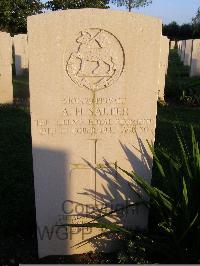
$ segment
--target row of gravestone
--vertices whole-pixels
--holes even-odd
[[[16,76],[20,76],[26,74],[27,74],[28,68],[28,49],[27,36],[26,34],[22,34],[16,35],[12,38],[9,33],[4,32],[0,32],[0,103],[3,104],[13,103],[13,99],[12,70],[12,65],[14,62],[14,68],[15,74]]]
[[[185,40],[179,41],[177,45],[178,47],[178,53],[181,59],[185,66],[189,66],[190,68],[190,75],[191,77],[196,76],[200,76],[200,40],[198,39],[188,39],[190,40]]]
[[[155,137],[158,91],[161,98],[164,98],[164,82],[168,64],[169,40],[162,36],[162,22],[158,19],[139,14],[117,11],[90,9],[70,10],[32,16],[28,18],[29,77],[31,117],[32,143],[36,212],[39,256],[77,254],[93,251],[110,251],[121,246],[116,244],[119,237],[114,234],[106,234],[101,228],[75,227],[65,228],[59,225],[68,223],[78,225],[91,221],[96,222],[96,217],[101,213],[108,212],[119,207],[125,208],[125,212],[115,212],[111,215],[102,217],[100,222],[122,225],[129,228],[136,228],[145,229],[148,224],[148,209],[143,205],[137,205],[131,209],[126,206],[139,200],[138,195],[133,193],[134,184],[131,177],[124,175],[120,168],[135,172],[150,183],[152,172],[152,155],[147,140],[153,146]],[[11,57],[8,44],[3,46],[1,37],[0,50],[4,47],[8,55],[4,59],[6,66],[11,64]],[[145,197],[141,189],[136,186],[137,193]],[[11,78],[10,70],[5,72]]]
[[[15,72],[16,76],[20,76],[26,74],[28,71],[28,43],[26,34],[19,34],[12,37],[7,33],[3,32],[0,32],[0,42],[1,46],[0,49],[2,56],[0,63],[2,71],[0,72],[1,78],[1,86],[0,103],[12,103],[13,99],[12,77],[11,62],[13,63],[13,58],[14,60]],[[160,53],[160,73],[158,83],[159,81],[158,93],[158,97],[162,100],[164,100],[165,76],[162,74],[167,72],[168,63],[169,45],[169,40],[163,36],[162,41]],[[173,49],[175,45],[171,41],[170,46]],[[12,57],[12,53],[15,55]]]

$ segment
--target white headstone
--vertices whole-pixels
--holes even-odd
[[[164,94],[165,84],[165,78],[167,73],[168,65],[169,47],[169,39],[166,37],[162,36],[161,39],[160,57],[160,67],[159,82],[158,97],[162,100],[164,100],[165,92]]]
[[[28,70],[28,52],[27,35],[25,34],[18,34],[13,37],[14,50],[15,54],[15,65],[16,75],[19,76],[25,74]]]
[[[183,40],[182,42],[182,46],[181,57],[181,61],[184,62],[185,54],[186,44],[186,40]]]
[[[193,41],[192,39],[190,40],[186,40],[185,54],[184,61],[184,65],[186,66],[190,66],[191,64],[191,58],[193,46]]]
[[[170,41],[170,49],[175,49],[175,43],[176,45],[175,41]]]
[[[133,170],[150,183],[152,168],[152,155],[148,148],[147,141],[154,144],[157,107],[157,83],[159,75],[159,60],[160,40],[162,24],[158,19],[133,13],[93,9],[71,10],[28,17],[29,62],[33,157],[39,256],[75,254],[98,250],[110,251],[114,248],[113,237],[101,237],[102,229],[72,228],[65,229],[56,225],[68,222],[81,224],[92,220],[99,213],[98,208],[106,207],[106,212],[116,207],[117,203],[124,207],[129,202],[138,201],[130,187],[131,178],[125,175],[119,170],[119,166],[129,171]],[[114,223],[118,223],[131,228],[146,228],[148,223],[148,210],[141,206],[134,211],[129,209],[127,216],[118,214],[114,217],[104,219]],[[95,210],[92,215],[91,209]]]
[[[179,57],[181,57],[182,45],[182,41],[178,41],[178,51]]]
[[[190,76],[200,76],[200,41],[199,39],[195,39],[194,41],[193,39],[193,45],[192,58],[191,63]]]
[[[13,102],[13,95],[12,76],[12,40],[11,35],[5,32],[0,32],[0,104],[8,104]]]

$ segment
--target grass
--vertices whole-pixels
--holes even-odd
[[[37,248],[35,216],[34,194],[32,162],[31,137],[30,116],[28,108],[6,106],[0,106],[0,204],[0,265],[15,265],[19,263],[112,263],[116,263],[116,255],[103,256],[99,254],[90,254],[79,256],[51,257],[41,260],[37,260]],[[175,105],[173,99],[173,104],[168,106],[158,108],[156,136],[155,148],[160,146],[178,156],[178,147],[176,139],[176,127],[181,127],[185,139],[188,140],[190,135],[190,125],[193,125],[198,140],[200,140],[200,107],[191,107]],[[183,66],[173,51],[170,58],[169,70],[167,80],[168,100],[176,94],[175,90],[179,87],[181,80],[186,80],[189,85],[188,68]],[[14,86],[14,97],[26,99],[29,97],[27,77],[14,78],[13,84]],[[153,178],[157,175],[155,169],[153,169]],[[192,79],[192,83],[199,82],[198,78],[197,80]]]
[[[193,125],[198,140],[200,140],[200,107],[193,108],[184,106],[170,106],[170,105],[158,109],[157,123],[156,134],[156,139],[155,146],[160,146],[174,153],[178,152],[178,145],[176,136],[176,132],[180,127],[182,130],[182,132],[185,139],[188,140],[190,139],[190,125]]]
[[[150,213],[154,221],[149,228],[147,235],[147,239],[150,245],[144,241],[135,245],[136,241],[135,236],[133,237],[134,249],[146,250],[147,252],[143,252],[142,256],[138,257],[130,247],[125,243],[126,249],[124,258],[131,258],[133,263],[139,259],[140,262],[144,258],[151,262],[168,263],[195,263],[200,262],[199,252],[200,248],[200,221],[199,217],[200,209],[200,196],[199,192],[200,186],[200,159],[199,146],[194,133],[193,127],[191,127],[191,152],[188,152],[188,148],[180,135],[177,136],[180,150],[178,158],[175,158],[162,150],[157,149],[153,151],[155,163],[159,172],[159,183],[155,186],[151,185],[135,173],[121,169],[124,173],[132,178],[149,196],[150,200],[145,202],[141,194],[139,202],[143,202],[147,207],[151,207]],[[152,261],[152,256],[155,250],[155,248],[151,249],[155,239],[159,239],[156,246],[156,259]],[[161,244],[165,244],[165,248],[160,248]],[[162,254],[162,258],[158,259],[158,255]],[[134,186],[132,191],[135,191]],[[130,256],[131,253],[135,256]]]

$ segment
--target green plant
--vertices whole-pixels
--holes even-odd
[[[58,10],[74,9],[87,8],[109,8],[108,3],[110,2],[107,0],[69,0],[50,0],[46,2],[45,7],[53,11]]]
[[[180,98],[180,101],[185,104],[192,106],[197,106],[195,105],[199,106],[200,104],[200,90],[195,88],[190,88],[186,90],[184,90],[183,89],[182,94]]]
[[[158,226],[157,230],[169,237],[173,247],[177,250],[177,255],[180,260],[184,260],[185,257],[198,262],[199,257],[200,243],[200,165],[200,155],[199,146],[195,136],[193,128],[191,128],[191,149],[186,145],[184,139],[177,132],[177,137],[180,149],[180,158],[177,158],[160,149],[156,151],[151,148],[151,150],[154,156],[154,160],[159,171],[161,180],[160,181],[160,187],[152,186],[134,172],[130,173],[121,168],[124,173],[133,178],[133,179],[144,191],[149,196],[150,201],[145,203],[147,207],[151,207],[154,209],[157,216]],[[161,156],[167,162],[166,164],[160,161]],[[143,199],[142,195],[137,194],[142,199]]]
[[[44,4],[39,0],[14,0],[16,1],[10,0],[0,0],[0,29],[4,31],[6,31],[12,34],[12,35],[20,33],[26,33],[27,31],[27,17],[30,16],[42,13],[43,7],[44,9]]]
[[[130,13],[132,9],[135,8],[143,7],[147,6],[152,3],[152,0],[112,0],[109,2],[116,4],[118,6],[125,6],[129,11]]]
[[[147,208],[153,209],[156,223],[153,229],[154,234],[161,235],[165,239],[164,243],[168,243],[170,248],[165,250],[166,254],[173,253],[171,258],[169,254],[169,262],[174,261],[179,262],[198,262],[199,258],[200,243],[200,157],[199,145],[196,139],[193,128],[191,126],[191,149],[187,146],[181,133],[177,131],[177,138],[180,150],[180,157],[175,157],[160,148],[155,150],[149,145],[154,156],[154,160],[160,174],[160,181],[158,186],[154,186],[145,181],[142,177],[138,176],[135,172],[128,172],[120,167],[122,172],[131,177],[136,184],[148,195],[149,200],[145,200],[144,193],[138,193],[134,185],[132,186],[133,192],[137,194],[139,198],[138,202],[128,205],[127,209],[143,203]],[[125,237],[136,236],[135,233],[121,226],[110,223],[100,223],[101,219],[121,210],[117,210],[113,210],[98,217],[93,222],[82,225],[67,224],[62,226],[89,227],[105,228],[120,233],[128,235]],[[141,262],[136,255],[139,252],[145,254],[146,250],[142,243],[138,244],[137,237],[131,243],[131,248],[127,247],[126,251],[121,253],[120,260],[126,263],[126,255],[132,258],[132,263],[143,263],[146,261],[145,256],[141,256],[145,261]],[[157,244],[158,251],[159,249]]]

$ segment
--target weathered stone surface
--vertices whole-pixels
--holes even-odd
[[[186,40],[185,54],[184,61],[184,65],[186,66],[190,66],[191,64],[191,58],[193,46],[193,41],[191,38],[190,40]]]
[[[13,95],[12,76],[12,65],[11,67],[12,61],[12,40],[11,35],[5,32],[0,32],[0,104],[5,104],[12,103],[13,101]]]
[[[169,39],[166,37],[162,36],[161,39],[160,55],[159,76],[159,82],[158,97],[162,100],[164,100],[165,92],[164,94],[165,84],[165,77],[167,73],[168,65],[169,47]]]
[[[63,228],[54,226],[65,222],[80,224],[90,220],[99,213],[98,208],[106,206],[106,211],[116,208],[117,204],[125,205],[138,199],[130,187],[131,179],[122,173],[119,166],[129,171],[134,170],[149,182],[151,178],[152,158],[146,140],[153,144],[155,136],[158,91],[160,38],[162,25],[160,20],[151,17],[125,12],[91,9],[71,10],[28,17],[29,63],[31,111],[32,121],[32,136],[34,171],[36,208],[38,231],[38,245],[40,257],[48,255],[63,254],[75,254],[98,250],[110,251],[113,247],[113,238],[91,238],[102,233],[100,229],[85,230],[87,228],[68,228],[67,233]],[[127,216],[117,213],[116,217],[109,218],[105,217],[102,222],[110,221],[134,228],[146,228],[148,221],[148,210],[141,206],[133,210],[129,208]],[[47,229],[50,233],[50,240],[45,233]],[[91,209],[95,210],[92,216]]]
[[[27,35],[25,34],[18,34],[13,37],[14,50],[15,54],[15,65],[16,75],[19,76],[24,74],[27,73],[28,69],[28,52]]]
[[[197,39],[193,40],[193,45],[192,58],[191,63],[190,76],[200,76],[200,39]]]

